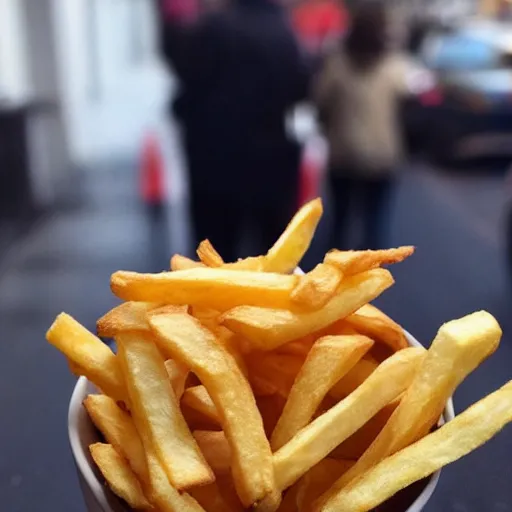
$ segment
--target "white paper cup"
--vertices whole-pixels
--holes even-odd
[[[82,403],[88,394],[98,392],[95,388],[85,377],[81,377],[76,384],[70,402],[68,418],[68,428],[70,442],[80,484],[88,512],[127,512],[131,510],[104,485],[103,480],[90,456],[89,445],[93,443],[103,441],[88,416]],[[437,485],[441,472],[437,472],[426,481],[423,488],[419,488],[417,496],[407,510],[402,512],[420,512],[430,499]],[[447,404],[444,414],[444,421],[450,421],[455,417],[451,399]],[[416,339],[406,332],[409,343],[413,346],[422,346]]]

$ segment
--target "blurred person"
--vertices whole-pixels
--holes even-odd
[[[162,29],[162,49],[167,61],[177,75],[180,83],[180,91],[173,104],[173,111],[182,126],[185,150],[188,162],[192,218],[197,242],[208,237],[226,261],[234,261],[238,256],[239,242],[246,227],[251,227],[256,251],[265,252],[277,238],[295,209],[297,200],[300,146],[288,136],[285,126],[285,114],[308,94],[308,70],[283,10],[279,4],[271,0],[241,0],[220,10],[205,14],[195,26],[176,30],[176,24],[166,21]]]
[[[347,233],[352,210],[356,207],[363,216],[362,248],[375,249],[383,247],[386,243],[391,204],[402,154],[401,130],[399,124],[399,103],[406,90],[404,63],[400,57],[389,49],[387,13],[382,3],[368,1],[361,4],[355,9],[347,37],[325,60],[314,87],[314,100],[318,109],[320,121],[327,139],[329,148],[328,178],[334,202],[334,226],[331,239],[332,246],[347,248]]]

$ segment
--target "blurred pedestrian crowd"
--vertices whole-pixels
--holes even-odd
[[[189,173],[191,210],[196,241],[209,238],[226,261],[233,261],[241,256],[243,234],[250,230],[252,240],[247,249],[259,254],[271,246],[298,205],[302,147],[286,127],[285,118],[301,101],[315,105],[320,127],[328,146],[326,181],[334,209],[330,241],[331,247],[350,248],[351,218],[360,219],[359,242],[361,248],[373,249],[385,247],[393,195],[404,152],[399,117],[400,102],[408,93],[404,61],[393,41],[391,20],[384,3],[376,0],[363,0],[349,13],[340,3],[328,0],[315,0],[290,7],[273,0],[210,0],[201,6],[196,0],[156,0],[160,22],[160,49],[167,65],[179,79],[179,92],[170,102],[169,113],[180,123]]]

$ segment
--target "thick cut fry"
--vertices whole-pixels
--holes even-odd
[[[262,421],[250,386],[238,367],[234,359],[225,348],[220,345],[213,334],[202,326],[199,321],[188,315],[159,315],[151,317],[150,324],[159,341],[159,346],[168,356],[180,360],[190,368],[201,380],[213,401],[221,418],[221,423],[232,450],[232,467],[236,487],[243,504],[248,507],[259,502],[275,489],[271,450],[265,434]]]
[[[126,300],[141,300],[174,304],[184,304],[206,306],[221,310],[225,310],[243,304],[281,308],[290,307],[290,294],[296,283],[299,276],[208,268],[198,268],[175,272],[165,272],[158,274],[142,274],[120,271],[112,275],[111,282],[111,288],[114,294]]]
[[[175,254],[170,261],[170,267],[172,271],[188,270],[195,268],[203,268],[204,264],[200,262],[195,261],[179,254]]]
[[[215,423],[220,425],[220,418],[216,407],[205,387],[201,385],[189,388],[184,392],[182,399],[182,404],[184,404],[190,408],[199,412]]]
[[[377,369],[378,365],[375,361],[365,359],[361,359],[350,371],[333,386],[329,393],[333,397],[339,400],[344,398],[349,395],[355,390]]]
[[[281,346],[276,349],[276,353],[291,355],[295,355],[304,358],[308,355],[316,340],[322,336],[307,336],[298,340],[292,341]]]
[[[69,315],[60,313],[46,334],[47,341],[59,350],[80,369],[86,377],[105,393],[116,400],[126,401],[127,399],[122,375],[117,358],[108,346]]]
[[[296,214],[278,240],[266,255],[265,262],[265,269],[270,272],[276,272],[286,274],[293,271],[299,264],[311,243],[318,224],[323,213],[322,200],[318,198],[304,205]]]
[[[338,460],[326,458],[321,461],[307,472],[297,483],[297,489],[296,502],[298,512],[309,512],[314,501],[329,489],[339,477],[343,475],[353,465],[353,461]]]
[[[328,456],[332,458],[344,460],[351,460],[355,461],[359,459],[377,437],[384,427],[395,410],[398,406],[403,395],[402,395],[389,404],[380,411],[362,427],[346,440],[333,450]]]
[[[497,349],[502,333],[500,328],[493,316],[486,312],[481,311],[447,323],[440,328],[416,377],[387,424],[376,439],[354,467],[343,476],[345,484],[382,460],[426,435],[438,420],[447,402],[461,382],[485,359]]]
[[[185,390],[185,386],[187,379],[189,375],[189,369],[185,366],[177,361],[171,359],[164,362],[168,376],[175,394],[178,401],[180,401],[183,395]]]
[[[288,342],[318,331],[349,315],[366,303],[374,299],[393,284],[393,278],[387,270],[381,269],[376,269],[348,278],[342,282],[335,296],[321,310],[304,313],[295,313],[289,310],[244,306],[237,307],[223,315],[222,320],[224,325],[253,343],[254,347],[263,350],[272,350]]]
[[[295,380],[304,362],[303,357],[272,353],[263,353],[259,354],[252,354],[248,357],[249,375],[249,380],[256,393],[261,396],[277,394],[285,399],[287,398]],[[266,389],[270,392],[265,393]]]
[[[225,499],[216,481],[214,483],[204,486],[196,487],[190,491],[191,496],[208,512],[243,512],[242,506],[238,504],[234,506],[231,502]]]
[[[193,435],[208,463],[216,475],[229,474],[231,469],[231,448],[223,431],[195,431]]]
[[[206,239],[200,243],[197,250],[197,254],[202,263],[208,267],[213,267],[211,268],[220,267],[224,264],[224,261],[217,251],[215,249],[209,240]]]
[[[91,419],[96,427],[103,435],[108,443],[112,445],[119,454],[125,457],[134,472],[142,483],[147,480],[147,470],[145,453],[141,440],[130,415],[121,409],[112,398],[105,395],[89,395],[84,401],[84,405]]]
[[[489,440],[501,430],[504,426],[512,421],[512,381],[480,401],[434,432],[384,460],[354,480],[346,487],[339,492],[337,483],[322,496],[315,506],[315,512],[365,512],[371,510],[403,488],[434,473],[442,467],[455,461],[471,452]]]
[[[117,335],[118,352],[132,405],[132,413],[152,445],[172,485],[179,489],[184,489],[197,485],[204,485],[213,481],[214,477],[190,431],[183,416],[166,371],[164,361],[157,348],[149,338],[144,338],[141,333],[128,332]]]
[[[307,309],[319,309],[325,305],[335,294],[340,284],[344,274],[336,267],[323,263],[318,265],[310,272],[299,278],[299,282],[292,292],[291,296],[291,300],[298,305]]]
[[[146,314],[161,305],[157,303],[143,302],[125,302],[114,308],[98,320],[96,325],[98,336],[107,337],[113,337],[123,331],[131,330],[150,331],[146,318]]]
[[[335,250],[331,251],[325,256],[324,263],[338,267],[343,273],[346,276],[352,275],[367,271],[384,265],[388,265],[401,262],[413,254],[415,250],[411,245],[397,248],[382,250],[350,251],[343,251]]]
[[[109,444],[96,443],[89,446],[92,457],[113,492],[124,500],[132,509],[139,510],[147,510],[152,507],[144,495],[141,485],[139,481],[125,459]]]
[[[404,391],[411,383],[425,355],[425,350],[420,348],[409,348],[397,353],[386,361],[352,394],[297,433],[295,437],[274,454],[274,467],[278,488],[284,489],[296,482],[303,474],[325,457],[337,446],[360,428],[380,410]]]
[[[222,268],[226,269],[235,270],[239,270],[252,271],[257,272],[266,271],[265,264],[265,256],[259,256],[257,257],[250,257],[243,259],[238,260],[237,262],[224,264]]]
[[[377,341],[385,344],[394,351],[397,351],[407,347],[408,343],[404,332],[400,325],[395,322],[372,304],[367,304],[345,319],[347,323],[359,332]]]
[[[373,341],[363,336],[327,336],[317,341],[310,351],[306,360],[297,376],[289,394],[284,410],[272,435],[271,446],[274,451],[279,449],[293,437],[297,432],[308,424],[330,389],[341,378],[356,364],[373,345]]]
[[[181,493],[172,486],[163,467],[155,453],[149,439],[144,434],[142,437],[146,456],[149,478],[149,489],[146,493],[151,503],[155,505],[159,512],[206,512],[203,508],[193,497],[186,493]]]

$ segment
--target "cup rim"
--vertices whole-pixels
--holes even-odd
[[[79,424],[85,420],[93,427],[92,423],[84,408],[82,403],[88,394],[94,392],[95,388],[85,377],[80,377],[75,386],[70,401],[68,415],[68,432],[70,445],[79,476],[90,491],[98,504],[106,512],[114,512],[111,505],[114,496],[108,487],[103,485],[94,468],[94,464],[87,449],[81,441]],[[420,512],[433,495],[439,481],[441,470],[432,475],[421,493],[405,512]],[[446,405],[443,415],[440,421],[441,424],[452,420],[455,416],[452,399],[450,398]],[[408,332],[404,330],[410,346],[419,347],[424,346]]]

